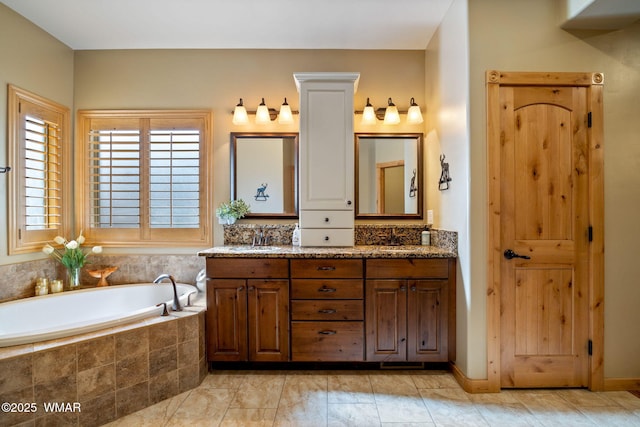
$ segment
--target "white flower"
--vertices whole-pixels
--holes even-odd
[[[54,238],[54,242],[61,245],[65,244],[66,240],[62,237],[61,236],[57,236]]]
[[[42,248],[42,250],[45,254],[50,255],[54,252],[54,248],[51,245],[47,244]]]
[[[73,240],[69,242],[64,246],[68,249],[77,249],[78,247],[79,246],[77,241]]]
[[[95,246],[92,248],[92,252],[98,254],[102,253],[103,249],[102,246]]]
[[[82,245],[85,241],[85,239],[83,235],[81,233],[76,240],[79,245]]]

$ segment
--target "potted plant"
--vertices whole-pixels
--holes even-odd
[[[243,217],[250,212],[250,207],[243,199],[238,199],[227,202],[222,203],[216,210],[216,215],[219,219],[220,223],[234,224],[236,220]]]

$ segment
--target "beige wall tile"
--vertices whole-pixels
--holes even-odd
[[[130,414],[134,412],[149,406],[149,385],[148,381],[147,381],[125,388],[116,390],[116,415],[119,417]]]
[[[120,333],[115,336],[116,361],[139,354],[147,353],[149,348],[149,337],[148,328],[140,328]]]
[[[108,336],[99,338],[84,342],[79,342],[77,345],[78,363],[78,371],[82,371],[88,369],[108,364],[113,364],[115,361],[115,338],[112,336]]]
[[[69,345],[50,350],[33,353],[33,375],[35,384],[43,383],[72,375],[75,376],[77,364],[76,353],[76,345]]]
[[[177,328],[179,321],[171,321],[167,322],[163,322],[149,327],[149,350],[157,350],[177,343],[177,334],[178,336]]]
[[[3,396],[7,393],[32,386],[32,359],[31,355],[28,355],[0,361],[0,396]]]
[[[85,370],[78,373],[77,381],[78,393],[78,397],[81,403],[82,402],[94,399],[97,397],[110,392],[114,392],[116,388],[116,376],[115,363],[111,363],[111,364]]]
[[[149,377],[148,362],[148,354],[144,353],[131,357],[125,358],[116,362],[116,388],[120,389],[132,386],[139,383],[147,381]]]

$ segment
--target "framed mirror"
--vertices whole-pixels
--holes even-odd
[[[245,217],[254,218],[298,218],[298,133],[231,133],[231,199],[242,199],[250,205],[252,211]]]
[[[423,193],[422,189],[423,175],[422,149],[423,133],[388,134],[364,133],[355,133],[355,180],[356,194],[355,217],[360,219],[387,218],[421,219],[423,215]]]

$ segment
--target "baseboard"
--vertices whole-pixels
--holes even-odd
[[[604,390],[607,391],[638,390],[640,390],[640,378],[604,378]]]
[[[456,380],[463,389],[468,393],[489,393],[500,392],[499,386],[497,389],[490,384],[489,380],[485,379],[471,379],[466,376],[454,363],[450,363],[450,368]]]

